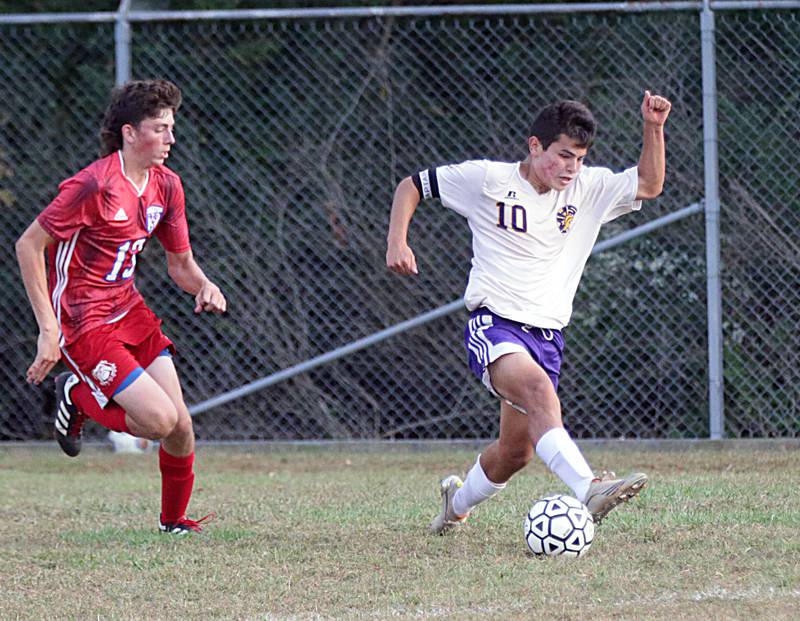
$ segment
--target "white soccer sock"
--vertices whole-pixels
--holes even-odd
[[[480,454],[474,466],[469,471],[462,487],[454,494],[453,501],[453,509],[457,515],[462,516],[471,512],[474,507],[490,498],[498,492],[506,487],[506,483],[498,484],[493,482],[488,479],[480,463]]]
[[[591,469],[573,440],[565,429],[558,427],[549,430],[541,437],[535,448],[537,454],[549,469],[557,475],[564,483],[570,487],[578,500],[584,500],[594,475]]]

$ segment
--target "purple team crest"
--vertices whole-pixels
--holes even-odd
[[[148,233],[152,233],[160,221],[164,211],[164,207],[156,204],[147,207],[146,212],[146,217],[145,221],[146,225],[146,229]]]
[[[570,228],[574,220],[575,215],[577,211],[577,207],[570,205],[566,205],[561,208],[557,214],[557,220],[561,234],[566,234]]]

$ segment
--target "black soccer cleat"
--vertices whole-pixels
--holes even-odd
[[[82,446],[82,427],[87,417],[79,412],[70,397],[70,392],[80,381],[72,372],[65,372],[58,375],[55,380],[56,404],[56,412],[54,424],[54,435],[64,453],[73,458],[80,453]]]
[[[198,533],[202,531],[201,523],[214,520],[216,516],[214,512],[196,521],[189,519],[185,516],[173,523],[164,523],[160,517],[159,524],[160,532],[170,534],[181,536],[187,535],[196,532]]]

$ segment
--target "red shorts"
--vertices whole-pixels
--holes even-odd
[[[65,362],[80,379],[88,384],[101,407],[105,406],[128,376],[139,368],[147,368],[165,348],[175,353],[174,343],[161,332],[161,320],[142,302],[130,310],[119,320],[91,330],[79,336],[74,342],[61,348]]]

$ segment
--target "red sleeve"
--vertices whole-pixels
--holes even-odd
[[[188,226],[185,213],[185,198],[181,180],[176,176],[167,176],[165,181],[166,212],[154,233],[166,251],[174,253],[181,253],[189,251],[191,247],[189,239]]]
[[[44,230],[54,239],[58,241],[66,241],[81,229],[93,225],[97,212],[97,199],[99,192],[97,180],[89,173],[84,171],[62,182],[59,187],[59,195],[38,215],[37,220]]]

